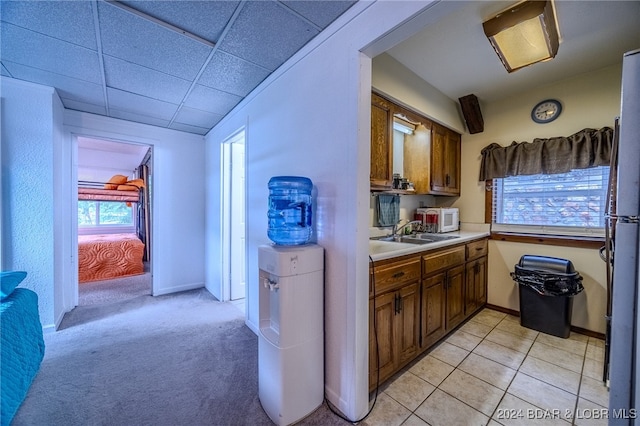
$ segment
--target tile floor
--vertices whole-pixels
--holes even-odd
[[[574,333],[566,340],[520,326],[519,318],[489,309],[484,309],[445,340],[382,385],[373,412],[362,424],[387,426],[396,425],[491,425],[607,425],[606,408],[608,404],[608,391],[602,382],[604,340]]]

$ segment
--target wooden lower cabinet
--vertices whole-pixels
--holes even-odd
[[[487,256],[483,256],[466,264],[466,270],[465,274],[466,280],[466,287],[465,308],[467,316],[471,314],[486,304],[487,300]]]
[[[373,389],[378,381],[377,367],[379,367],[379,379],[381,383],[416,356],[420,348],[419,343],[420,289],[418,281],[402,287],[398,290],[383,294],[370,300],[370,318],[375,319],[370,321],[370,348],[369,352],[370,372],[369,384]],[[377,336],[377,351],[376,348],[376,334]],[[378,353],[380,361],[378,365]]]
[[[454,328],[465,319],[465,268],[463,264],[450,269],[446,274],[446,330],[448,331]]]
[[[483,239],[460,245],[441,249],[422,255],[415,255],[383,261],[373,269],[371,277],[369,307],[370,328],[369,363],[369,389],[373,389],[411,361],[421,353],[431,347],[485,304],[487,299],[487,240]]]
[[[421,297],[422,303],[421,314],[421,348],[426,348],[431,346],[446,334],[445,319],[445,303],[446,299],[445,280],[446,274],[440,273],[422,280],[422,293]]]

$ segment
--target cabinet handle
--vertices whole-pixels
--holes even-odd
[[[446,180],[446,185],[449,185],[450,183],[450,176],[448,173],[446,176],[445,182]]]
[[[399,309],[398,294],[395,294],[394,297],[394,313],[397,315],[399,313]]]
[[[480,251],[484,249],[483,247],[476,247],[475,249],[476,251]]]
[[[398,272],[392,275],[393,278],[399,278],[405,275],[405,272],[401,271],[399,272]]]

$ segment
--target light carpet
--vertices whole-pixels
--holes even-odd
[[[13,425],[267,425],[272,423],[262,408],[258,396],[258,368],[257,337],[244,323],[244,314],[232,304],[220,302],[203,289],[165,296],[140,296],[122,302],[102,305],[79,306],[65,316],[59,331],[45,335],[46,351],[42,366],[14,420]],[[331,413],[325,404],[299,423],[305,425],[343,425],[350,424]]]

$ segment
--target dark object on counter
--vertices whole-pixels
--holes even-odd
[[[583,291],[582,278],[575,270],[570,260],[541,256],[523,255],[510,276],[519,284],[520,296],[520,321],[522,326],[555,336],[565,338],[569,337],[570,332],[573,296]]]

